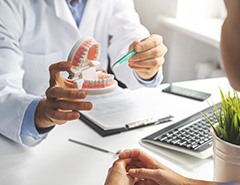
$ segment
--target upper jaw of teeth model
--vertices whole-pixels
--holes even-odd
[[[78,88],[86,90],[88,94],[101,94],[105,93],[110,92],[117,86],[117,82],[114,80],[114,76],[105,72],[102,70],[98,70],[100,63],[98,60],[100,53],[101,48],[100,45],[94,38],[90,37],[84,37],[78,41],[73,47],[69,55],[68,60],[72,63],[72,67],[69,73],[69,78],[73,80],[76,88]]]

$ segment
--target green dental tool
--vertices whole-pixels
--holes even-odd
[[[136,51],[135,50],[131,50],[131,51],[122,57],[122,58],[115,62],[111,68],[112,70],[116,68],[120,65],[127,61],[128,60],[134,55],[136,54]]]

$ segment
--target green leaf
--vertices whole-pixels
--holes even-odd
[[[226,141],[228,141],[228,137],[227,133],[225,129],[221,127],[217,127],[218,131],[218,137]]]
[[[220,88],[220,92],[222,103],[220,108],[215,104],[211,106],[211,109],[214,114],[214,115],[218,122],[218,126],[214,127],[213,123],[208,118],[205,114],[201,113],[202,115],[207,121],[211,126],[218,137],[221,138],[226,141],[231,143],[240,145],[240,100],[236,91],[233,91],[233,95],[231,97],[231,93],[229,90],[225,95],[221,89]]]

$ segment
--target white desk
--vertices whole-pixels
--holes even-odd
[[[58,126],[49,134],[48,138],[39,145],[31,149],[27,149],[1,136],[0,139],[0,184],[5,185],[103,185],[108,170],[112,163],[115,159],[109,154],[104,153],[72,143],[68,142],[68,138],[72,138],[84,142],[110,150],[115,151],[128,148],[141,148],[160,161],[178,172],[189,177],[211,180],[213,173],[212,157],[204,160],[197,159],[184,154],[161,148],[158,149],[158,152],[154,152],[142,147],[139,143],[140,139],[170,124],[194,113],[208,106],[207,102],[201,102],[163,93],[159,95],[163,97],[163,105],[169,113],[171,113],[174,117],[173,121],[159,125],[146,127],[115,135],[106,137],[102,137],[79,120],[71,122],[62,126]],[[229,88],[228,82],[226,78],[219,78],[215,79],[204,80],[184,82],[178,84],[195,89],[206,91],[213,94],[212,99],[217,102],[220,98],[219,93],[219,87],[224,88]]]

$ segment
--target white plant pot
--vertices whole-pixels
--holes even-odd
[[[231,181],[240,180],[240,147],[239,145],[235,145],[224,141],[216,136],[216,135],[212,130],[213,138],[213,151],[214,171],[214,181],[223,182],[227,182]]]

